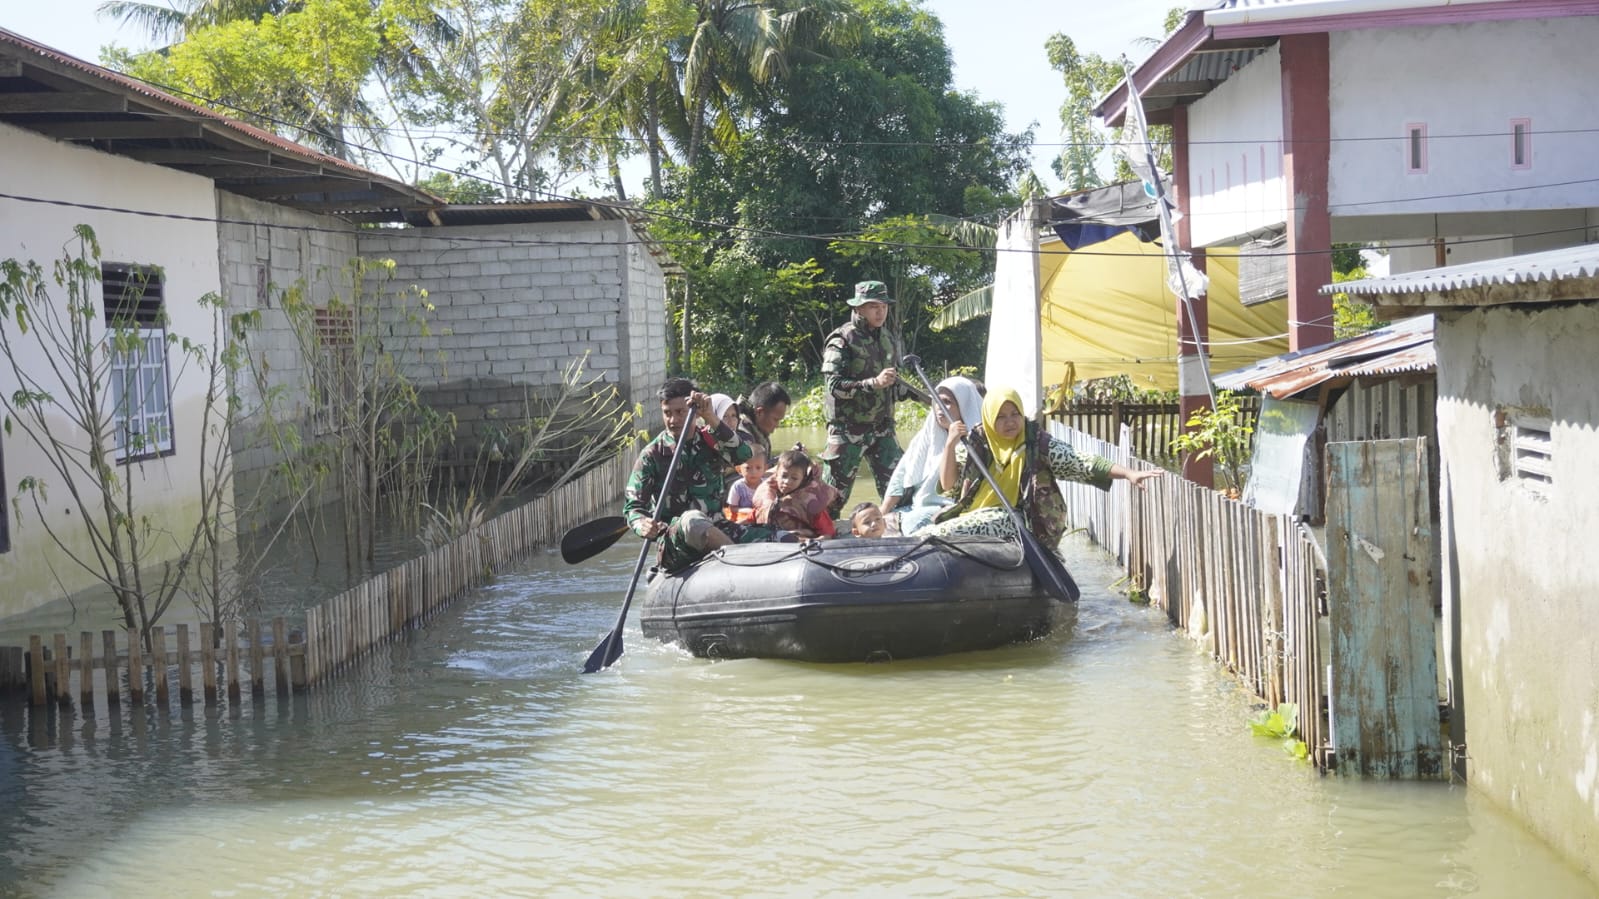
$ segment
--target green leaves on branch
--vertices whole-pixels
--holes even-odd
[[[1195,410],[1186,423],[1186,430],[1170,442],[1173,453],[1184,454],[1191,453],[1195,459],[1211,458],[1218,464],[1228,487],[1236,491],[1242,490],[1252,445],[1253,425],[1245,420],[1237,395],[1228,391],[1218,391],[1215,395],[1215,407]]]

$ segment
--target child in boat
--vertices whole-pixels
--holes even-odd
[[[724,513],[728,519],[739,523],[752,524],[755,520],[755,494],[767,474],[767,462],[764,448],[753,444],[751,459],[735,467],[739,477],[731,483],[725,502]]]
[[[754,494],[755,520],[779,531],[786,532],[801,539],[836,536],[836,530],[829,508],[837,496],[837,491],[818,477],[811,460],[799,444],[779,455],[770,475]]]
[[[867,538],[879,538],[885,536],[887,529],[887,522],[878,504],[869,501],[860,503],[852,509],[849,519],[852,535]]]

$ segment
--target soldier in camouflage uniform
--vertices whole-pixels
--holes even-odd
[[[822,370],[825,381],[824,401],[829,443],[820,457],[825,481],[839,491],[831,511],[836,519],[850,493],[863,455],[871,467],[881,496],[903,452],[896,439],[893,409],[896,391],[906,387],[898,379],[893,341],[885,324],[891,299],[882,281],[857,282],[854,296],[847,302],[855,309],[850,321],[829,334],[825,342]]]
[[[739,430],[741,437],[754,445],[759,445],[768,461],[776,460],[770,442],[771,435],[782,422],[791,403],[790,394],[777,382],[769,381],[756,385],[747,398],[741,397],[736,401],[740,422]]]
[[[726,493],[725,470],[751,458],[751,447],[740,439],[737,432],[715,417],[709,396],[697,391],[689,380],[678,378],[668,380],[658,392],[665,428],[642,450],[630,474],[624,494],[624,514],[632,530],[644,539],[662,538],[658,566],[667,573],[679,571],[718,548],[734,543],[760,542],[772,538],[769,528],[734,523],[723,517],[722,506]],[[684,445],[658,521],[652,516],[679,438],[690,441]],[[702,420],[706,427],[696,426],[696,419]]]

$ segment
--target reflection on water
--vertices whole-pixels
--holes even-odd
[[[614,618],[639,544],[630,540],[575,569],[546,553],[457,604],[426,629],[380,652],[332,688],[283,707],[247,705],[239,721],[143,714],[94,724],[10,707],[0,721],[0,891],[42,896],[623,894],[1179,895],[1596,896],[1593,886],[1468,790],[1440,785],[1375,784],[1320,778],[1246,731],[1247,699],[1157,614],[1104,592],[1118,572],[1087,544],[1073,545],[1074,570],[1086,593],[1075,631],[1034,644],[972,655],[878,665],[824,666],[749,660],[708,664],[627,630],[627,653],[617,668],[588,677],[575,672]]]

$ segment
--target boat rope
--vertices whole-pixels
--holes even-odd
[[[897,555],[872,565],[852,567],[830,563],[819,557],[825,550],[825,544],[819,540],[798,544],[793,552],[769,560],[741,562],[731,560],[721,548],[711,555],[726,566],[755,568],[782,564],[799,556],[812,564],[833,572],[855,574],[894,570],[912,557],[929,549],[939,549],[971,560],[984,567],[998,571],[1013,571],[1025,565],[1025,554],[1019,550],[1015,564],[1001,564],[965,549],[958,544],[943,538],[927,536]],[[1009,541],[1021,549],[1019,540]]]

